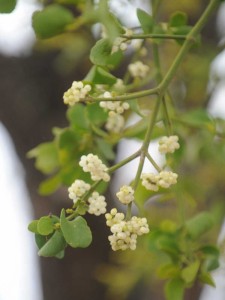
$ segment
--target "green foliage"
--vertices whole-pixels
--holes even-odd
[[[106,270],[103,282],[115,287],[110,289],[117,299],[121,293],[126,296],[136,283],[144,278],[145,283],[156,274],[157,279],[165,280],[165,295],[167,300],[182,300],[186,289],[192,287],[198,282],[215,286],[210,272],[218,268],[220,252],[215,245],[215,232],[224,214],[223,198],[219,192],[223,189],[225,172],[220,168],[225,162],[224,129],[224,121],[212,118],[205,107],[205,93],[204,88],[194,90],[194,99],[189,103],[188,95],[184,102],[184,88],[188,92],[189,82],[200,84],[201,78],[205,76],[207,67],[196,69],[196,63],[204,51],[204,47],[193,48],[187,59],[187,52],[198,38],[202,29],[216,5],[216,0],[212,0],[207,11],[193,27],[188,24],[188,15],[181,10],[171,14],[166,24],[157,14],[157,8],[161,1],[153,1],[154,18],[143,10],[137,8],[137,15],[142,33],[135,29],[130,34],[122,25],[116,16],[109,10],[108,1],[101,0],[97,3],[74,0],[59,0],[33,15],[33,25],[36,35],[40,40],[53,37],[69,30],[72,37],[81,30],[86,33],[94,23],[99,23],[104,29],[104,38],[98,39],[90,51],[90,70],[81,83],[76,82],[80,87],[72,87],[66,93],[71,102],[66,114],[68,126],[64,128],[54,128],[52,141],[41,144],[28,153],[28,158],[34,158],[36,168],[49,177],[39,185],[40,194],[50,194],[62,185],[71,186],[76,179],[90,184],[90,188],[82,194],[80,189],[76,187],[69,195],[71,203],[67,210],[62,209],[60,217],[49,215],[29,223],[28,229],[34,233],[40,256],[63,258],[66,246],[74,248],[87,248],[92,241],[92,233],[84,218],[85,214],[90,213],[90,198],[94,192],[103,193],[109,184],[103,180],[94,181],[87,170],[83,171],[79,164],[81,157],[90,153],[97,155],[106,166],[105,172],[112,173],[135,159],[139,158],[138,168],[130,184],[140,216],[148,217],[151,233],[143,236],[134,255],[131,250],[118,255],[117,263],[127,281],[126,286],[122,286],[117,273]],[[160,138],[176,135],[179,137],[178,149],[166,151],[164,162],[159,166],[149,151],[150,142]],[[139,150],[123,160],[115,163],[115,151],[120,140],[125,139],[138,139],[141,144]],[[123,239],[124,231],[129,235],[134,230],[131,225],[127,226],[132,213],[132,202],[127,207],[126,216],[119,236],[116,226],[111,230],[115,243],[129,245],[129,238]],[[143,165],[147,160],[155,169],[158,182],[148,182],[151,188],[144,186],[142,179]],[[162,179],[162,173],[167,170],[175,170],[178,174],[177,184],[170,184],[168,178]],[[144,67],[138,67],[135,74],[129,64],[142,61]],[[139,119],[134,124],[128,125],[131,114],[139,115]],[[55,41],[63,49],[64,40],[61,35]],[[139,47],[134,47],[132,40],[138,39],[142,41]],[[77,16],[75,20],[70,8],[75,9]],[[129,44],[132,50],[127,56],[126,49]],[[143,234],[146,227],[142,226],[139,233]],[[146,219],[137,217],[140,222]],[[147,65],[147,73],[143,71]],[[98,165],[94,165],[94,169],[98,169]],[[218,175],[218,167],[222,173]],[[139,235],[135,233],[132,238]],[[178,45],[170,41],[176,41]]]
[[[52,4],[45,8],[44,10],[36,12],[33,15],[33,22],[32,20],[33,27],[37,37],[43,39],[49,38],[64,32],[66,26],[72,23],[74,19],[73,14],[67,9],[61,6],[56,4]]]
[[[144,33],[150,33],[152,32],[154,23],[153,20],[152,16],[147,13],[144,11],[140,9],[137,9],[137,16],[138,18]]]
[[[68,221],[65,216],[65,212],[66,211],[62,210],[60,218],[61,230],[62,228],[63,235],[66,241],[71,247],[76,248],[80,247],[81,248],[85,248],[89,246],[92,240],[92,236],[91,231],[86,222],[85,219],[80,216],[76,217],[73,221]]]
[[[93,64],[100,66],[106,66],[110,68],[113,68],[117,66],[120,62],[122,58],[122,51],[120,50],[112,54],[112,44],[109,39],[105,38],[96,42],[95,46],[91,49],[90,55],[90,59]]]
[[[17,0],[0,0],[0,13],[10,13],[14,10],[16,6]]]
[[[185,288],[183,280],[178,278],[176,279],[177,278],[173,279],[167,283],[165,289],[166,299],[169,300],[182,300],[184,295],[184,290]]]
[[[99,66],[93,66],[90,70],[88,74],[87,75],[84,80],[90,82],[91,82],[94,84],[103,84],[112,85],[116,83],[117,79],[117,78],[110,73],[105,69]]]
[[[65,248],[66,247],[66,243],[61,231],[55,231],[54,233],[39,250],[38,254],[39,256],[48,257],[56,256],[61,253]]]
[[[203,212],[195,216],[191,219],[187,221],[186,226],[187,231],[193,239],[197,239],[203,234],[212,228],[213,224],[213,221],[211,216],[210,213],[207,212]]]

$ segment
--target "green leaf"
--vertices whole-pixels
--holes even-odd
[[[33,220],[28,226],[28,230],[34,233],[38,233],[37,227],[38,221],[39,220]]]
[[[111,145],[104,140],[102,139],[96,139],[96,141],[98,149],[103,155],[107,160],[111,160],[115,159],[115,154],[112,148],[112,145]]]
[[[181,271],[181,276],[184,281],[188,284],[193,282],[195,279],[197,275],[200,265],[200,261],[196,260],[196,261],[192,263],[186,267]]]
[[[91,231],[87,224],[85,219],[80,216],[79,216],[72,221],[68,221],[65,216],[65,210],[63,209],[61,213],[60,220],[61,228],[65,239],[70,246],[74,248],[80,247],[81,248],[85,248],[89,246],[92,240],[92,236]]]
[[[48,195],[54,192],[60,187],[61,183],[61,179],[58,173],[57,175],[47,179],[41,182],[38,188],[38,191],[40,195]]]
[[[211,229],[213,225],[213,221],[211,216],[210,213],[206,212],[202,212],[186,222],[185,226],[189,234],[193,239],[197,239],[206,232],[210,230]]]
[[[15,8],[17,1],[15,0],[0,0],[0,13],[11,13]]]
[[[185,285],[184,284],[183,280],[179,278],[175,278],[171,280],[166,284],[165,289],[166,299],[169,300],[183,300],[184,292]]]
[[[75,130],[80,129],[85,130],[89,128],[89,121],[85,112],[86,110],[84,105],[80,104],[76,104],[67,111],[67,117],[69,121],[70,121],[72,126]]]
[[[100,103],[90,103],[92,104],[88,104],[86,107],[87,116],[91,123],[98,126],[103,124],[107,120],[108,116],[107,112],[100,107],[99,104]]]
[[[137,9],[137,16],[142,28],[144,33],[147,34],[152,32],[154,23],[152,16],[148,14],[148,13],[143,10],[139,9]]]
[[[37,224],[37,230],[39,234],[47,236],[48,235],[52,233],[53,233],[54,230],[53,226],[54,224],[51,217],[49,216],[45,216],[40,218]]]
[[[105,38],[98,41],[97,42],[91,50],[90,55],[90,60],[91,60],[93,64],[105,66],[107,63],[111,54],[112,46],[109,40]]]
[[[90,55],[90,59],[93,64],[101,66],[106,66],[111,67],[116,66],[121,59],[123,55],[122,56],[122,51],[119,51],[115,53],[111,54],[112,46],[112,45],[109,39],[105,38],[96,42],[96,43],[92,49],[91,50]]]
[[[206,110],[201,109],[197,109],[188,112],[184,114],[180,114],[177,119],[179,123],[179,119],[180,121],[180,122],[190,126],[191,127],[199,128],[201,129],[205,129],[212,133],[215,133],[215,123],[213,119],[211,117]]]
[[[65,239],[64,238],[61,232],[57,230],[41,248],[38,253],[39,256],[49,257],[56,256],[63,250],[65,249],[66,245]]]
[[[158,271],[157,269],[157,274],[159,277],[159,278],[163,279],[167,279],[175,277],[180,273],[180,266],[175,265],[171,263],[166,263],[168,264],[165,264],[159,267]]]
[[[36,158],[35,165],[36,168],[46,174],[52,173],[59,165],[58,154],[56,146],[54,142],[46,142],[48,143],[43,143],[31,150],[27,153],[28,158]]]
[[[159,238],[157,242],[157,246],[160,250],[165,252],[170,256],[173,258],[178,256],[179,254],[179,249],[175,239],[174,236],[166,234],[165,234]]]
[[[205,246],[201,248],[200,249],[205,256],[205,259],[204,266],[207,271],[211,271],[217,269],[219,266],[219,257],[220,253],[218,248],[214,246],[208,245]]]
[[[206,272],[204,272],[200,274],[199,279],[202,283],[207,284],[213,287],[216,287],[215,283],[210,273]]]
[[[61,33],[65,30],[66,26],[72,23],[74,20],[73,14],[68,10],[65,8],[61,6],[56,4],[54,4],[47,6],[44,10],[33,13],[33,17],[32,24],[35,32],[38,38],[43,39],[52,37]]]
[[[174,13],[170,16],[169,25],[171,27],[178,27],[183,26],[187,24],[187,20],[188,20],[187,14],[186,14],[183,12],[178,11]]]
[[[35,241],[38,248],[39,249],[41,249],[47,241],[48,241],[49,237],[38,234],[35,234]]]
[[[84,81],[88,81],[93,83],[96,84],[103,84],[112,85],[116,83],[117,79],[117,78],[110,73],[105,69],[99,66],[93,66],[85,78]]]

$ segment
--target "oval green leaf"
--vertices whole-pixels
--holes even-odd
[[[166,284],[165,289],[166,299],[169,300],[183,300],[184,292],[185,285],[184,284],[183,280],[179,278],[175,278],[171,280]]]
[[[0,0],[0,13],[10,13],[14,10],[16,6],[16,2],[18,1],[14,0]]]
[[[139,9],[137,9],[137,16],[142,28],[144,33],[147,34],[152,32],[154,23],[152,16],[148,14],[148,13],[143,10]]]
[[[42,235],[46,235],[46,236],[50,234],[54,231],[53,225],[53,221],[51,217],[49,216],[45,216],[40,218],[37,224],[37,229],[38,233]]]
[[[58,255],[66,246],[66,242],[61,232],[62,231],[55,231],[55,232],[50,238],[41,248],[38,253],[39,256],[50,257]]]
[[[47,6],[44,10],[36,12],[33,15],[33,19],[32,24],[37,37],[41,39],[44,39],[52,37],[61,33],[64,31],[66,26],[72,23],[74,19],[73,15],[70,11],[65,8],[61,6],[56,4],[52,4],[52,5]]]
[[[76,248],[80,247],[81,248],[85,248],[89,246],[92,240],[92,234],[90,229],[86,222],[86,220],[80,216],[79,216],[75,219],[72,221],[67,220],[65,216],[65,210],[63,209],[61,213],[60,220],[61,227],[64,237],[66,241],[71,247]]]
[[[182,279],[188,284],[192,283],[195,279],[197,275],[200,265],[200,261],[196,260],[196,261],[192,263],[188,266],[182,270],[181,275]]]
[[[38,221],[39,220],[33,220],[28,226],[28,230],[34,233],[38,233],[37,227]]]
[[[206,212],[203,212],[193,217],[192,219],[188,220],[185,226],[189,234],[193,239],[197,239],[198,238],[206,232],[210,230],[211,229],[213,225],[213,221],[211,216],[210,213]]]

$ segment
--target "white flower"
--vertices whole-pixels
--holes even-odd
[[[82,197],[90,188],[91,187],[90,184],[87,183],[82,180],[77,180],[79,179],[75,180],[73,184],[68,188],[69,197],[72,201],[73,199],[74,205],[78,200],[78,199]]]
[[[97,192],[93,192],[91,196],[91,197],[88,198],[89,206],[88,211],[90,214],[94,214],[94,215],[98,216],[105,213],[106,212],[106,208],[107,204],[103,195],[99,195],[99,193]]]
[[[180,148],[180,146],[178,140],[179,140],[178,136],[174,135],[175,136],[166,136],[162,137],[159,141],[159,145],[158,149],[160,153],[164,154],[169,153],[174,153],[175,150]]]
[[[112,236],[111,234],[108,239],[109,239],[113,251],[121,250],[125,250],[129,249],[134,250],[136,249],[137,237],[148,233],[149,231],[148,223],[146,218],[139,218],[135,216],[133,217],[129,220],[128,221],[124,220],[124,214],[120,213],[118,213],[116,209],[112,209],[110,213],[106,214],[106,220],[107,220],[106,224],[110,227],[110,231],[112,232]]]
[[[114,111],[117,113],[121,114],[130,107],[128,103],[127,102],[115,101],[101,101],[99,106],[107,110]],[[111,98],[113,97],[111,93],[107,91],[103,94],[104,99],[105,98]]]
[[[94,181],[104,180],[102,181],[108,182],[110,179],[110,177],[108,173],[107,172],[108,169],[107,168],[98,157],[97,155],[94,155],[91,153],[87,155],[88,156],[83,155],[80,160],[79,164],[83,169],[84,172],[90,172],[92,181],[93,180]]]
[[[125,122],[124,117],[119,114],[114,112],[115,111],[110,111],[108,115],[107,124],[106,122],[105,128],[110,132],[119,133],[124,127]]]
[[[138,77],[142,78],[146,77],[146,76],[148,73],[150,69],[149,66],[148,66],[144,64],[140,61],[138,61],[134,63],[128,65],[128,69],[132,77]]]
[[[159,187],[158,186],[159,175],[158,174],[148,173],[143,173],[141,176],[142,181],[142,185],[148,190],[154,191],[158,191]]]
[[[134,191],[132,187],[130,186],[125,185],[121,187],[119,192],[116,195],[121,203],[126,204],[128,204],[134,200]]]
[[[82,81],[74,81],[72,84],[71,88],[70,88],[65,92],[63,97],[64,101],[64,103],[69,105],[71,106],[83,99],[85,99],[85,98],[91,90],[91,86],[88,84],[84,85]]]
[[[158,191],[159,187],[165,188],[169,188],[172,185],[177,183],[178,174],[177,176],[177,174],[170,171],[162,171],[158,174],[148,173],[143,173],[141,176],[142,181],[142,185],[148,190],[154,191]]]
[[[177,176],[177,174],[170,171],[161,171],[159,174],[158,186],[159,186],[163,188],[168,188],[172,185],[177,183],[178,174]]]
[[[127,50],[128,44],[132,43],[131,42],[131,40],[127,40],[126,38],[121,37],[117,37],[114,41],[111,53],[114,53],[120,50],[124,52],[125,51]],[[125,33],[123,33],[127,36],[132,36],[133,32],[131,29],[125,28],[124,27]]]

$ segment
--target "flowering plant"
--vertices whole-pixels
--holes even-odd
[[[89,1],[65,1],[61,4],[48,4],[42,11],[35,12],[33,16],[33,26],[38,39],[50,39],[60,34],[75,33],[78,29],[95,24],[100,24],[101,35],[90,51],[91,68],[83,80],[73,82],[63,96],[63,102],[68,106],[67,117],[70,125],[66,128],[53,130],[54,137],[53,141],[42,144],[29,152],[29,157],[36,159],[36,168],[51,176],[40,185],[40,193],[45,194],[51,193],[64,184],[68,187],[69,208],[62,208],[60,216],[48,215],[30,223],[29,230],[34,233],[40,256],[63,258],[67,246],[84,248],[89,246],[92,240],[92,232],[85,219],[85,214],[105,215],[106,224],[110,229],[109,242],[113,251],[121,250],[130,255],[129,250],[140,251],[138,240],[149,257],[155,256],[155,263],[148,269],[155,268],[158,277],[167,280],[164,291],[168,300],[182,300],[185,289],[194,285],[197,281],[215,286],[210,272],[218,267],[219,253],[217,246],[208,243],[202,236],[212,228],[214,223],[219,224],[221,216],[217,218],[211,213],[200,208],[197,198],[203,199],[207,192],[203,190],[201,196],[199,189],[189,180],[193,170],[188,169],[191,157],[199,175],[198,156],[191,151],[194,144],[198,146],[196,153],[207,144],[210,153],[212,138],[220,155],[219,164],[224,161],[223,151],[224,143],[221,131],[221,120],[213,119],[201,105],[192,110],[179,103],[176,94],[184,98],[181,88],[177,87],[183,84],[177,76],[178,70],[188,55],[188,51],[194,51],[199,46],[199,35],[220,2],[219,0],[211,0],[195,24],[189,26],[186,13],[180,12],[173,13],[166,24],[157,21],[160,1],[152,1],[152,14],[137,8],[138,28],[126,28],[109,8],[108,1],[101,0],[96,3]],[[116,194],[118,202],[112,210],[107,209],[108,200],[103,194],[111,180],[113,173],[135,159],[140,159],[131,183],[123,182]],[[115,162],[115,147],[123,138],[130,139],[137,139],[142,142],[139,149],[119,162]],[[158,204],[170,203],[170,215],[161,214],[154,215],[155,208],[151,205],[155,200]],[[149,148],[151,141],[158,141],[158,150],[164,162],[159,164],[154,158]],[[169,58],[170,66],[166,60],[166,48],[168,44],[173,46],[177,53],[173,59]],[[122,76],[116,76],[118,68],[126,57],[130,57]],[[139,120],[131,126],[127,120],[135,113]],[[68,7],[68,3],[76,8],[79,15],[76,19]],[[148,161],[155,171],[145,172],[144,165]],[[137,216],[132,213],[134,205],[138,210]],[[187,205],[184,201],[189,201],[190,209],[185,213]],[[209,153],[203,153],[205,158],[210,159]],[[121,204],[126,212],[119,212]]]

